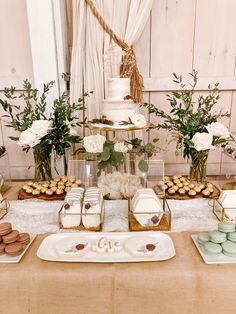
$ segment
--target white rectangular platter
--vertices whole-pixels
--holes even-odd
[[[16,263],[20,262],[21,259],[24,255],[28,249],[31,244],[34,240],[36,236],[35,234],[30,234],[30,239],[31,239],[29,244],[25,247],[23,252],[19,255],[14,257],[7,256],[6,254],[2,255],[0,255],[0,263]]]
[[[42,242],[37,252],[37,256],[41,259],[48,261],[65,262],[92,262],[99,263],[122,262],[133,262],[156,261],[160,261],[169,259],[175,256],[175,249],[173,243],[171,239],[167,234],[160,232],[155,232],[151,231],[149,232],[113,232],[115,233],[107,232],[89,232],[67,233],[59,233],[51,235],[45,238]],[[56,244],[61,240],[71,237],[73,234],[73,237],[78,237],[78,242],[81,237],[86,238],[91,245],[95,244],[99,238],[104,237],[112,241],[119,241],[123,247],[125,243],[129,238],[144,236],[153,238],[157,244],[157,248],[153,256],[136,257],[131,255],[125,248],[121,251],[112,253],[111,254],[107,253],[102,254],[95,252],[91,250],[87,251],[85,255],[79,256],[67,257],[63,257],[58,254],[55,248]]]
[[[202,245],[198,243],[197,239],[197,235],[195,234],[196,235],[191,235],[191,237],[200,254],[202,258],[206,264],[223,264],[236,263],[236,257],[231,257],[227,256],[222,253],[217,256],[212,256],[206,253]]]

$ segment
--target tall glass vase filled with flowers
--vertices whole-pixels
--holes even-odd
[[[169,113],[166,112],[157,108],[153,104],[145,103],[140,105],[147,108],[150,114],[154,114],[162,119],[161,123],[154,127],[158,129],[163,128],[170,132],[173,138],[177,143],[176,147],[182,152],[184,158],[188,158],[191,162],[189,175],[190,179],[198,182],[202,182],[206,180],[206,167],[209,151],[214,148],[221,145],[228,140],[233,140],[226,126],[217,121],[221,118],[231,116],[226,112],[225,114],[221,111],[217,113],[211,111],[218,101],[220,97],[217,83],[214,87],[208,86],[208,95],[204,96],[200,95],[196,103],[193,98],[198,79],[198,72],[194,70],[190,75],[192,80],[187,84],[183,82],[182,76],[178,76],[173,72],[174,80],[173,80],[177,85],[177,90],[167,95],[167,99],[170,103],[171,108]]]
[[[27,153],[32,147],[35,161],[35,181],[50,180],[52,176],[51,165],[51,155],[62,157],[65,153],[65,151],[73,143],[79,143],[82,139],[77,132],[83,121],[80,117],[80,113],[84,108],[84,98],[90,94],[85,94],[75,103],[71,103],[66,93],[53,101],[53,104],[47,104],[47,96],[54,84],[54,81],[44,84],[41,96],[36,88],[33,88],[31,83],[27,79],[23,83],[23,92],[17,93],[14,87],[4,89],[4,99],[0,99],[0,104],[6,113],[3,117],[6,121],[6,126],[15,129],[19,135],[15,137],[9,137],[16,142]],[[24,104],[18,104],[24,101]]]

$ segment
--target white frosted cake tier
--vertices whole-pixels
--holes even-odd
[[[102,109],[103,114],[107,119],[112,121],[115,122],[128,121],[128,119],[135,115],[139,113],[139,109],[138,105],[131,100],[123,101],[116,101],[104,100],[103,105],[103,111]]]
[[[130,95],[130,79],[128,78],[111,78],[107,79],[107,88],[106,99],[113,100],[123,100],[125,96]]]

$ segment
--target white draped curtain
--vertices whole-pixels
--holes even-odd
[[[71,100],[74,101],[80,97],[85,91],[93,91],[86,104],[87,109],[86,116],[90,119],[101,116],[101,105],[105,95],[105,86],[106,78],[111,77],[119,76],[119,67],[121,59],[121,50],[110,38],[105,32],[91,11],[89,6],[87,6],[85,0],[73,0],[73,39],[71,69]],[[152,5],[153,0],[93,0],[94,4],[101,15],[117,36],[123,40],[129,45],[133,45],[140,37],[148,19]]]

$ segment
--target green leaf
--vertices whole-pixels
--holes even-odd
[[[140,160],[138,164],[138,167],[141,172],[148,172],[148,165],[146,161],[144,160]]]
[[[106,146],[105,146],[103,151],[101,155],[101,159],[104,161],[107,161],[110,157],[111,151],[110,147]]]
[[[9,136],[10,139],[14,141],[18,141],[19,139],[19,137],[17,137]]]

